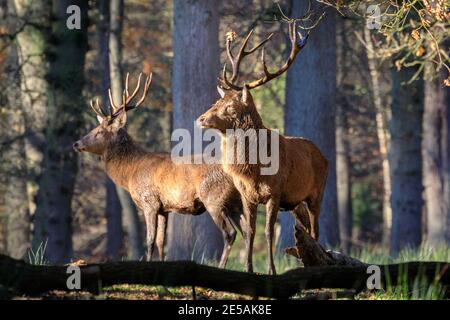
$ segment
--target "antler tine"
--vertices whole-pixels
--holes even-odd
[[[237,55],[234,57],[231,50],[231,42],[235,40],[232,38],[228,38],[227,41],[227,54],[232,66],[232,75],[230,80],[232,84],[233,83],[234,83],[238,76],[240,63],[243,57],[247,55],[247,51],[246,53],[245,48],[246,47],[250,38],[253,33],[253,28],[247,35],[243,42],[242,43]]]
[[[263,67],[263,71],[266,77],[269,77],[270,76],[270,72],[268,70],[265,60],[265,52],[264,48],[262,48],[261,55],[261,62]]]
[[[126,102],[128,93],[128,87],[127,89],[128,85],[127,83],[128,79],[128,74],[127,72],[126,82],[123,95],[122,96],[122,100],[121,111],[126,111],[126,106],[127,106]]]
[[[96,104],[94,104],[94,100],[92,98],[90,101],[90,106],[95,113],[97,115],[103,118],[107,116],[103,111],[104,110],[100,107],[99,100],[100,99],[96,98]]]
[[[271,33],[266,39],[262,41],[250,50],[249,51],[245,51],[244,54],[244,55],[248,55],[251,54],[262,46],[269,41],[273,37],[274,33]]]
[[[97,96],[96,101],[96,106],[97,110],[99,110],[103,116],[107,116],[106,111],[105,113],[102,107],[101,107],[99,98]]]
[[[142,75],[142,71],[139,75],[137,84],[134,91],[133,92],[130,97],[127,93],[126,104],[127,106],[137,94],[140,88]]]
[[[108,91],[109,103],[110,101],[109,109],[111,116],[118,110],[118,108],[114,101],[111,90],[111,88],[109,88]]]
[[[128,88],[129,86],[129,73],[127,72],[126,77],[125,86],[124,93],[127,95],[125,96],[129,96]]]
[[[143,93],[140,99],[133,107],[134,108],[138,107],[145,99],[148,93],[149,88],[152,82],[152,73],[150,73],[149,77],[148,75],[145,82],[144,87]]]
[[[228,88],[236,90],[241,90],[241,87],[238,86],[234,84],[228,80],[227,75],[226,67],[227,67],[226,63],[225,62],[222,72],[222,78],[219,78],[219,81],[223,84],[224,84],[229,87]]]

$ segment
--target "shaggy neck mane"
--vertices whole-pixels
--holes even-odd
[[[145,155],[147,154],[145,150],[138,146],[128,134],[122,129],[120,129],[115,140],[111,141],[106,148],[103,157],[105,164],[105,168],[108,175],[115,183],[128,190],[128,178],[136,166],[136,162]]]
[[[233,129],[240,129],[244,130],[253,129],[266,129],[266,127],[264,126],[261,118],[257,111],[255,106],[254,105],[251,107],[251,111],[247,113],[235,122]]]
[[[250,111],[234,122],[233,130],[240,129],[244,131],[251,129],[256,130],[256,140],[248,142],[248,138],[246,138],[245,149],[245,163],[228,163],[227,155],[228,145],[229,143],[233,144],[234,155],[236,161],[238,158],[236,140],[225,133],[222,139],[222,159],[225,171],[232,175],[234,174],[253,177],[254,180],[260,173],[260,168],[258,164],[249,164],[249,153],[250,145],[253,144],[258,143],[258,137],[259,133],[258,130],[263,129],[268,129],[263,124],[262,120],[255,107],[253,104]],[[238,139],[242,132],[236,136]]]

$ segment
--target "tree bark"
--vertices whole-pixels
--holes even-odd
[[[177,262],[120,262],[100,264],[84,265],[80,266],[81,276],[81,289],[97,293],[101,290],[101,286],[110,286],[116,284],[132,284],[174,286],[197,286],[218,291],[224,291],[253,296],[286,299],[305,289],[311,289],[330,288],[364,290],[368,279],[367,266],[325,266],[294,269],[277,276],[239,272],[202,265],[187,261]],[[74,291],[67,287],[67,280],[70,275],[67,271],[67,266],[44,266],[30,265],[0,254],[0,284],[15,290],[19,294],[38,294],[51,290]],[[387,284],[396,285],[400,281],[408,280],[411,285],[418,275],[431,282],[436,280],[436,274],[440,275],[438,282],[444,286],[450,284],[450,264],[443,262],[413,262],[409,263],[386,265],[380,265],[381,285],[385,288]]]
[[[305,49],[300,54],[287,73],[286,84],[285,129],[286,135],[300,136],[310,139],[320,148],[329,163],[327,184],[323,200],[319,224],[320,228],[320,239],[321,243],[332,246],[339,246],[339,230],[337,200],[336,177],[335,117],[336,91],[336,35],[335,14],[330,11],[318,28],[314,30]],[[292,11],[292,16],[299,17],[306,12],[307,2],[294,1]],[[293,218],[290,224],[282,224],[282,233],[292,233]]]
[[[425,97],[423,121],[423,137],[422,146],[424,191],[427,217],[427,241],[431,246],[445,245],[450,243],[450,134],[450,98],[449,89],[441,85],[446,76],[441,72],[436,78],[425,82]]]
[[[403,83],[409,81],[417,70],[413,68],[407,68],[399,71],[393,70],[392,77],[392,116],[390,124],[391,145],[389,155],[392,187],[391,204],[393,216],[391,235],[391,252],[395,254],[407,247],[417,247],[421,244],[422,228],[422,213],[423,203],[422,194],[423,190],[422,183],[422,160],[421,151],[423,104],[423,80],[419,79],[408,85]]]
[[[353,217],[351,194],[351,177],[348,135],[348,129],[345,112],[343,106],[344,101],[340,101],[337,105],[336,126],[336,160],[337,182],[338,213],[339,219],[339,226],[341,246],[344,252],[350,252],[352,241]]]
[[[14,0],[14,5],[18,20],[18,27],[20,31],[16,37],[18,60],[19,59],[21,103],[25,121],[25,149],[26,163],[28,170],[27,189],[28,193],[29,205],[32,214],[35,210],[35,199],[38,188],[38,183],[42,168],[42,163],[44,155],[45,131],[47,121],[48,89],[48,83],[46,77],[48,73],[48,66],[45,55],[47,50],[51,8],[51,1]]]
[[[338,91],[338,100],[336,106],[336,170],[338,213],[341,247],[344,252],[350,252],[352,241],[353,217],[351,191],[352,186],[351,181],[351,166],[347,114],[346,110],[348,106],[343,92]],[[344,80],[348,74],[347,55],[346,41],[344,28],[345,20],[340,18],[337,23],[338,29],[336,50],[337,50],[337,82],[338,88],[344,88]]]
[[[376,118],[376,125],[380,156],[382,164],[383,184],[383,225],[382,242],[387,247],[389,243],[392,223],[391,193],[390,166],[388,157],[389,141],[385,112],[383,105],[381,94],[379,68],[378,68],[370,32],[369,28],[364,28],[364,37],[366,45],[366,52],[370,74],[372,90],[372,99],[375,110]]]
[[[109,260],[115,261],[120,259],[123,246],[122,210],[116,188],[112,180],[107,176],[105,180],[106,196],[106,203],[105,214],[107,221],[107,236],[106,255]],[[109,102],[107,93],[110,86],[109,49],[109,21],[110,17],[109,10],[110,0],[102,0],[98,2],[98,9],[100,13],[100,18],[98,35],[99,47],[99,59],[98,63],[101,68],[101,86],[103,106],[107,106]]]
[[[7,174],[4,195],[3,193],[6,216],[6,252],[12,257],[19,259],[24,258],[30,246],[30,239],[31,225],[27,192],[27,180],[28,176],[26,163],[25,150],[25,141],[23,137],[25,132],[24,120],[24,116],[20,99],[20,81],[12,72],[2,75],[2,79],[8,84],[7,102],[9,106],[3,106],[7,116],[8,130],[6,130],[2,140],[8,141],[7,145],[1,147],[2,151],[3,169]],[[12,14],[12,8],[7,6],[7,1],[0,1],[0,28],[8,28],[7,14]],[[17,50],[11,45],[7,53],[8,57],[5,63],[8,65],[13,65],[13,71],[18,64]],[[0,48],[4,48],[7,44],[0,36]]]
[[[31,225],[27,192],[27,174],[24,139],[20,137],[24,132],[24,127],[23,114],[19,104],[12,104],[18,106],[18,109],[12,108],[7,108],[8,112],[9,133],[8,138],[12,142],[5,148],[3,157],[6,161],[2,164],[7,167],[5,169],[8,174],[6,188],[4,195],[5,203],[5,211],[7,215],[6,236],[6,251],[10,256],[20,259],[25,257],[27,252],[30,247],[30,241]],[[14,99],[8,99],[10,104]]]
[[[123,85],[122,58],[122,47],[121,36],[122,38],[124,4],[123,0],[112,0],[110,3],[110,24],[109,49],[110,82],[114,100],[118,103],[122,100]],[[117,194],[121,205],[124,223],[128,239],[128,259],[137,260],[141,259],[144,255],[142,232],[138,212],[128,192],[117,186]]]
[[[46,77],[48,84],[48,103],[45,111],[47,115],[44,156],[41,176],[39,182],[39,187],[34,225],[34,235],[33,244],[35,248],[41,243],[47,241],[47,259],[52,262],[57,263],[69,261],[73,254],[71,216],[71,203],[78,164],[76,153],[72,150],[71,145],[80,135],[79,130],[82,126],[82,114],[85,109],[85,103],[82,97],[82,91],[84,84],[84,70],[85,54],[87,50],[87,20],[88,0],[73,1],[65,0],[54,0],[52,8],[52,22],[51,35],[46,54],[49,66],[49,71]],[[81,11],[81,29],[68,29],[65,22],[68,17],[66,10],[71,5],[77,5]]]
[[[217,77],[220,71],[219,62],[218,25],[219,27],[218,4],[217,0],[174,0],[174,22],[173,45],[174,54],[173,69],[173,129],[182,128],[188,129],[193,137],[194,122],[218,97],[216,91]],[[214,224],[209,214],[204,214],[196,216],[172,214],[169,220],[168,237],[168,259],[194,259],[199,262],[203,259],[214,260],[219,259],[223,246],[223,242],[220,232]]]

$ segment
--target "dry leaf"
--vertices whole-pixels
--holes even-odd
[[[422,57],[426,52],[425,48],[421,46],[416,52],[415,55],[418,57]]]
[[[78,266],[83,266],[87,265],[87,262],[84,260],[80,259],[78,260],[77,260],[68,264],[65,265],[68,266],[73,265]]]

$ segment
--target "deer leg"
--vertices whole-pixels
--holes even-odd
[[[228,219],[229,218],[224,217],[224,228],[222,231],[224,239],[224,247],[219,265],[219,268],[225,268],[227,263],[230,252],[235,240],[237,232],[231,223]]]
[[[158,208],[148,207],[144,209],[144,214],[146,222],[147,232],[147,255],[146,259],[147,261],[151,261],[152,260],[152,256],[154,249],[155,242],[157,230],[158,214]]]
[[[273,243],[274,227],[277,217],[279,209],[279,201],[276,199],[269,199],[269,200],[266,206],[266,216],[265,231],[265,235],[267,243],[268,257],[268,273],[274,275],[276,274],[276,269],[274,264],[273,253]]]
[[[164,250],[167,225],[168,213],[163,212],[165,213],[160,213],[158,216],[157,226],[156,245],[158,250],[160,261],[165,261]]]
[[[241,218],[240,222],[244,237],[245,241],[246,251],[246,271],[253,274],[253,262],[252,258],[254,238],[256,230],[257,205],[258,204],[249,203],[243,200],[243,204],[244,214]]]
[[[224,246],[219,264],[219,268],[225,268],[231,248],[235,240],[236,236],[236,231],[231,223],[225,214],[222,210],[211,207],[207,209],[216,225],[222,233],[224,242]]]

